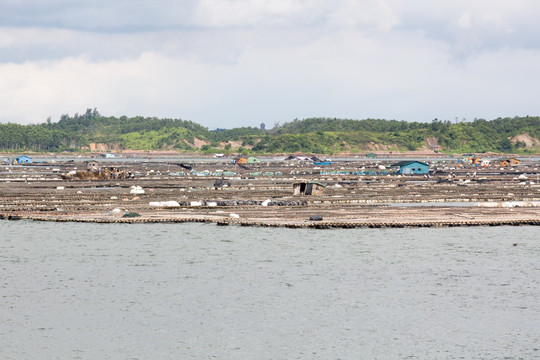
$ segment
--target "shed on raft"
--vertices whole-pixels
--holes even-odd
[[[86,162],[86,170],[89,171],[98,171],[99,169],[99,163],[97,161],[93,160]]]
[[[23,155],[16,158],[16,163],[19,164],[28,164],[33,163],[33,162],[32,158],[28,156]]]
[[[323,192],[326,187],[327,186],[323,184],[318,182],[313,181],[310,181],[306,182],[302,182],[294,183],[293,186],[293,195],[322,195]]]
[[[237,164],[247,164],[248,162],[248,158],[246,157],[241,157],[235,160],[236,165]]]
[[[257,158],[252,156],[248,157],[241,157],[235,160],[235,163],[238,164],[249,164],[258,163],[261,161]]]
[[[521,163],[521,161],[515,158],[509,158],[507,159],[503,159],[499,160],[500,166],[504,167],[509,166],[513,166],[522,164]]]
[[[401,161],[390,166],[394,167],[398,167],[398,174],[404,174],[408,175],[413,174],[428,174],[429,170],[429,165],[425,163],[418,161]]]

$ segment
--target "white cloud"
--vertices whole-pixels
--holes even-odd
[[[23,122],[40,122],[50,115],[57,119],[64,112],[74,113],[82,111],[88,107],[97,107],[105,113],[109,112],[119,115],[123,113],[134,115],[140,113],[151,116],[150,109],[156,109],[157,115],[165,116],[167,112],[161,112],[159,108],[166,106],[169,111],[174,109],[170,104],[187,109],[194,106],[204,106],[204,101],[200,94],[203,89],[198,84],[199,76],[205,72],[199,65],[188,60],[174,60],[150,53],[143,54],[138,58],[129,60],[100,62],[91,62],[84,58],[69,58],[51,62],[13,64],[0,66],[0,76],[5,80],[0,85],[0,92],[8,95],[0,100],[0,108],[4,119]]]
[[[364,1],[344,0],[336,2],[336,9],[332,11],[328,17],[330,25],[334,26],[343,27],[366,26],[374,28],[381,31],[389,31],[399,23],[399,19],[392,9],[385,0],[370,0]]]
[[[459,18],[457,21],[458,26],[463,29],[469,29],[472,27],[471,16],[469,12],[464,12]]]
[[[309,5],[301,1],[287,0],[261,1],[255,0],[200,0],[196,8],[192,20],[193,25],[215,27],[231,27],[265,25],[290,25],[293,19],[301,15],[305,10],[309,9]]]

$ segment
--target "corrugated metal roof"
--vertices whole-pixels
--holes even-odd
[[[400,167],[409,165],[414,163],[418,163],[426,166],[430,166],[428,164],[418,161],[414,160],[412,161],[401,161],[393,164],[390,166],[398,166]]]

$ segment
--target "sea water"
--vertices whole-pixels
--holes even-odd
[[[421,229],[369,229],[331,230],[260,228],[201,224],[93,224],[18,221],[0,221],[0,359],[460,359],[540,359],[540,232],[538,227],[478,227]]]

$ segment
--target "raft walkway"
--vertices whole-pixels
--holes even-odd
[[[225,226],[234,225],[238,226],[261,227],[305,228],[324,229],[342,229],[365,228],[418,228],[457,227],[480,226],[540,226],[540,218],[493,219],[451,220],[429,220],[413,221],[409,220],[381,221],[359,221],[349,220],[345,221],[333,220],[328,221],[292,220],[267,220],[239,219],[207,216],[187,217],[175,217],[161,216],[125,218],[123,217],[98,217],[78,216],[74,217],[66,216],[61,217],[55,216],[51,216],[17,215],[15,219],[26,219],[36,221],[71,222],[82,223],[148,224],[179,223],[211,223],[221,226]]]

